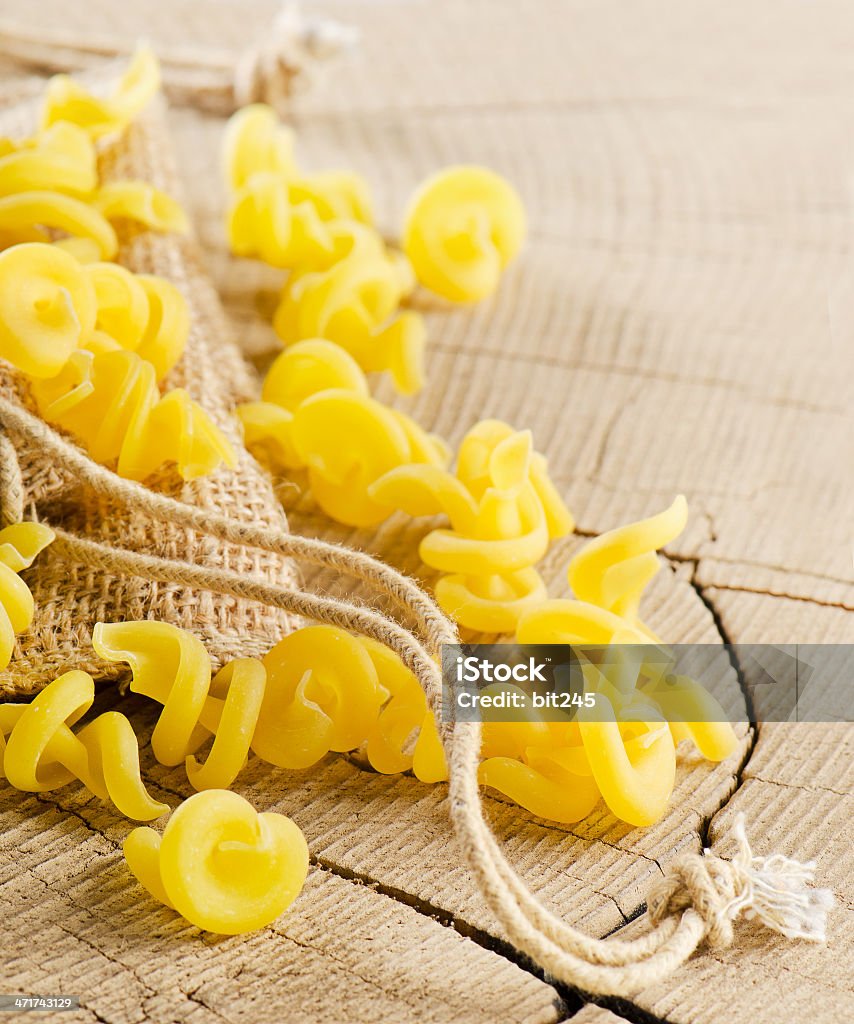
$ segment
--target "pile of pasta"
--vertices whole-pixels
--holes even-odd
[[[424,384],[425,321],[405,303],[417,284],[452,302],[475,302],[493,293],[525,238],[525,211],[513,187],[484,167],[450,167],[419,187],[405,216],[400,248],[389,246],[374,226],[369,188],[349,171],[303,172],[295,161],[293,136],[268,107],[254,104],[232,118],[225,139],[229,237],[235,253],[263,260],[286,274],[273,324],[284,345],[265,378],[260,400],[237,408],[247,444],[269,468],[290,478],[301,473],[321,510],[340,523],[374,526],[395,512],[448,520],[428,531],[420,545],[421,560],[437,572],[436,600],[464,628],[533,644],[663,645],[639,614],[644,591],[660,567],[658,551],[677,537],[688,519],[684,497],[658,515],[603,534],[583,547],[568,566],[569,597],[551,599],[536,567],[552,541],[572,533],[575,524],[528,432],[494,419],[474,424],[455,452],[401,411],[371,396],[368,374],[387,371],[400,392],[411,395]],[[329,625],[306,626],[285,637],[261,659],[237,658],[215,672],[202,641],[168,622],[98,623],[92,645],[103,660],[130,666],[132,690],[161,706],[150,740],[153,758],[165,767],[183,765],[196,794],[172,811],[163,831],[136,827],[125,841],[126,864],[152,896],[199,927],[232,935],[269,924],[297,897],[307,876],[308,850],[300,828],[282,814],[258,812],[231,789],[251,756],[283,769],[308,769],[336,751],[384,775],[410,772],[424,784],[447,780],[448,771],[434,716],[414,675],[388,647]],[[97,146],[120,133],[158,88],[157,61],[143,48],[110,97],[95,97],[64,75],[50,80],[38,133],[25,141],[0,140],[0,355],[25,376],[41,416],[72,434],[98,460],[139,481],[169,463],[187,480],[235,462],[229,443],[186,392],[160,386],[183,353],[189,330],[188,304],[169,280],[131,273],[117,263],[116,219],[128,219],[155,231],[184,231],[187,219],[175,201],[141,181],[99,182]],[[691,678],[676,679],[682,713],[674,723],[644,681],[638,662],[626,662],[619,680],[585,674],[585,684],[597,692],[596,713],[484,723],[479,778],[483,784],[542,818],[570,824],[600,803],[628,824],[649,825],[662,817],[674,787],[677,743],[690,740],[707,759],[722,760],[735,750],[736,738],[715,700]],[[76,780],[131,820],[154,821],[171,810],[149,792],[142,778],[138,741],[129,719],[117,710],[91,716],[96,684],[86,672],[69,670],[28,703],[0,705],[0,774],[21,791],[43,792]],[[0,531],[0,668],[10,663],[16,636],[33,620],[32,596],[19,575],[53,538],[49,528],[23,522]]]
[[[97,166],[98,141],[116,138],[157,91],[160,75],[153,53],[141,48],[110,97],[96,98],[65,75],[50,80],[42,109],[40,131],[25,140],[0,139],[0,355],[26,377],[40,415],[71,433],[97,461],[115,467],[120,475],[141,481],[163,466],[174,464],[184,480],[206,475],[223,463],[234,466],[234,452],[225,437],[182,388],[161,393],[160,384],[182,355],[189,331],[189,315],[185,299],[174,285],[161,277],[132,274],[115,261],[119,245],[113,222],[130,221],[157,232],[187,231],[187,218],[176,201],[142,180],[99,182]]]
[[[344,170],[305,174],[295,161],[293,134],[268,106],[255,104],[232,116],[225,136],[224,163],[231,199],[227,225],[232,251],[288,271],[273,324],[286,349],[267,372],[261,400],[239,408],[247,446],[271,469],[290,478],[302,470],[318,507],[336,521],[359,528],[378,524],[398,508],[415,516],[447,514],[452,529],[432,531],[420,548],[423,561],[444,574],[435,588],[438,604],[468,630],[502,633],[514,630],[523,612],[545,598],[545,587],[535,567],[551,540],[571,532],[574,521],[549,478],[545,456],[533,451],[531,435],[494,420],[477,424],[461,443],[455,475],[448,471],[451,455],[444,441],[423,431],[410,417],[370,396],[366,373],[388,370],[399,391],[410,395],[423,385],[424,322],[420,314],[400,307],[417,282],[452,302],[475,302],[495,292],[504,268],[520,250],[527,229],[524,208],[514,189],[491,170],[468,166],[447,168],[424,182],[410,202],[402,235],[402,251],[389,247],[373,223],[369,187],[358,175]]]

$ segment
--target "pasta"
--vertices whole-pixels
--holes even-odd
[[[374,501],[368,493],[371,484],[393,466],[414,463],[444,466],[449,456],[441,440],[422,431],[411,419],[369,397],[364,374],[355,361],[341,347],[322,339],[309,339],[283,352],[272,366],[263,390],[264,401],[239,407],[247,447],[274,468],[308,468],[309,484],[317,502],[329,516],[349,525],[362,526],[382,521],[391,511],[390,506]]]
[[[83,242],[88,254],[97,254],[96,258],[110,260],[117,254],[118,242],[114,229],[102,214],[92,206],[76,198],[57,192],[42,190],[28,190],[0,197],[0,242],[4,248],[15,244],[27,242],[50,241],[49,236],[42,228],[56,229],[67,233],[74,243]]]
[[[176,286],[166,279],[152,275],[137,275],[136,279],[142,287],[148,300],[148,319],[142,339],[135,350],[140,357],[153,365],[157,380],[161,381],[177,363],[183,354],[190,331],[190,312],[185,298]]]
[[[284,292],[274,318],[274,328],[286,345],[308,338],[326,338],[348,351],[365,372],[389,371],[396,386],[401,392],[409,394],[419,390],[423,383],[424,322],[421,315],[410,310],[395,315],[403,295],[403,281],[397,265],[385,256],[358,258],[354,255],[343,259],[325,271],[297,276]]]
[[[81,197],[91,194],[97,186],[96,152],[89,135],[76,125],[60,120],[32,139],[20,144],[10,143],[9,153],[0,156],[0,196],[35,190],[67,193]]]
[[[29,628],[34,615],[33,598],[28,586],[17,574],[32,565],[37,555],[51,543],[55,534],[48,528],[40,523],[13,523],[0,531],[0,669],[6,668],[11,659],[15,643],[15,636]]]
[[[249,802],[232,792],[213,790],[190,797],[173,812],[161,837],[155,830],[146,827],[134,829],[123,843],[126,863],[139,882],[156,900],[175,910],[196,927],[222,934],[239,934],[261,928],[275,920],[299,895],[308,873],[308,848],[303,834],[291,819],[273,812],[257,813]]]
[[[425,696],[413,673],[386,646],[363,637],[360,641],[373,663],[385,697],[382,707],[366,739],[365,752],[372,767],[381,774],[396,774],[411,770],[420,781],[427,782],[445,781],[448,777],[447,766],[432,712],[428,708]]]
[[[93,648],[105,660],[130,663],[133,674],[131,689],[164,705],[150,742],[156,759],[167,766],[185,763],[190,781],[198,789],[229,787],[243,767],[250,749],[264,760],[281,768],[300,769],[312,766],[330,751],[352,751],[367,743],[368,756],[388,771],[393,757],[401,758],[402,718],[409,724],[408,733],[433,721],[414,676],[394,656],[379,645],[330,626],[306,627],[286,636],[262,660],[238,659],[225,666],[211,681],[211,662],[200,640],[170,624],[146,621],[96,625],[93,635]],[[428,727],[415,745],[415,763],[426,777],[444,777],[444,762],[435,732]],[[194,755],[211,736],[215,737],[206,761],[200,766]]]
[[[517,254],[526,234],[525,210],[517,193],[507,182],[493,171],[478,166],[453,166],[439,172],[422,184],[411,201],[404,220],[403,248],[420,283],[445,298],[455,302],[475,302],[495,292],[502,271]]]
[[[513,632],[525,611],[542,603],[546,597],[544,585],[533,565],[544,555],[550,538],[562,536],[574,528],[571,516],[551,484],[544,458],[533,451],[530,432],[518,432],[498,421],[484,421],[469,431],[460,448],[456,475],[434,465],[400,465],[375,481],[368,489],[368,496],[378,504],[398,508],[415,517],[445,513],[450,520],[450,529],[434,529],[422,541],[419,552],[424,563],[447,574],[438,580],[435,590],[438,603],[463,626],[483,632]]]
[[[60,371],[85,335],[94,330],[97,307],[95,293],[91,279],[72,256],[57,247],[39,243],[17,245],[0,253],[0,356],[28,375],[37,378],[52,377]]]
[[[179,360],[185,348],[190,328],[189,310],[181,292],[169,280],[151,275],[134,275],[116,263],[99,263],[86,265],[85,273],[92,283],[95,292],[96,314],[95,331],[81,338],[80,345],[95,353],[124,349],[135,353],[154,367],[156,379],[162,380]]]
[[[91,94],[72,78],[65,74],[53,76],[48,82],[41,117],[41,127],[45,129],[58,122],[69,122],[82,128],[94,139],[122,132],[158,91],[160,83],[159,65],[153,52],[148,47],[138,47],[126,71],[109,97],[100,98]]]
[[[621,656],[618,647],[615,652],[617,667],[604,672],[592,665],[585,666],[586,689],[597,694],[596,712],[579,708],[571,752],[557,748],[564,762],[592,781],[612,812],[633,825],[650,825],[663,815],[675,780],[675,744],[681,739],[692,739],[707,758],[720,761],[734,751],[737,740],[718,703],[698,682],[678,675],[667,689],[668,707],[664,709],[643,681],[650,671],[634,650]],[[522,644],[658,645],[658,638],[640,621],[639,606],[644,590],[659,568],[656,549],[674,539],[683,528],[688,514],[685,499],[681,496],[662,514],[609,532],[588,543],[571,561],[568,576],[577,599],[547,600],[523,613],[515,637]],[[481,765],[482,780],[538,813],[542,813],[544,784],[534,773],[538,771],[526,750],[516,759],[523,767],[502,764]],[[681,721],[696,712],[696,721]]]
[[[152,230],[185,234],[190,227],[185,212],[177,201],[145,181],[123,180],[103,184],[98,190],[93,201],[96,208],[110,221],[122,218],[134,221]]]
[[[661,567],[655,551],[676,538],[683,530],[687,521],[687,502],[680,494],[668,509],[650,518],[607,532],[592,540],[570,562],[568,576],[569,586],[579,599],[612,612],[654,641],[659,639],[640,621],[638,610],[643,591]]]
[[[200,406],[182,389],[174,389],[161,397],[157,389],[155,367],[135,353],[121,350],[94,353],[81,350],[72,354],[59,374],[52,378],[34,382],[32,390],[41,415],[47,420],[65,428],[85,444],[94,460],[104,463],[116,462],[118,474],[141,481],[165,464],[175,464],[182,479],[189,480],[208,474],[223,462],[232,469],[236,458],[230,444]]]
[[[147,792],[140,776],[137,740],[130,722],[119,712],[105,712],[75,733],[71,729],[93,704],[95,691],[93,679],[86,672],[70,671],[52,682],[28,704],[0,704],[0,751],[3,757],[2,773],[11,785],[20,790],[31,792],[43,792],[60,788],[75,778],[102,800],[110,800],[122,814],[137,820],[152,820],[168,810],[168,806],[153,799]]]
[[[145,289],[135,275],[117,263],[107,262],[96,262],[84,266],[84,274],[92,284],[96,306],[95,329],[99,337],[106,334],[107,339],[102,339],[93,346],[91,336],[82,336],[81,343],[84,347],[106,349],[117,348],[136,350],[140,344],[149,319],[149,304]]]
[[[257,103],[249,105],[236,112],[228,121],[223,140],[223,162],[227,186],[233,191],[244,187],[254,175],[268,173],[278,175],[287,180],[297,179],[299,173],[294,154],[295,138],[291,129],[281,123],[274,109],[266,104]]]

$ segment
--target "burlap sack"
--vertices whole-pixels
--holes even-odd
[[[163,620],[191,630],[203,640],[216,664],[233,656],[262,654],[291,627],[291,617],[279,609],[232,597],[102,571],[70,560],[66,554],[48,548],[23,575],[33,592],[37,614],[30,630],[19,637],[11,664],[0,676],[0,695],[30,695],[70,667],[87,670],[99,679],[117,678],[122,669],[98,661],[91,648],[91,629],[96,622],[147,618]],[[183,387],[199,402],[233,444],[240,460],[234,471],[223,468],[201,480],[183,484],[174,471],[165,471],[149,485],[180,500],[251,523],[287,531],[287,522],[267,477],[243,447],[233,407],[253,393],[250,375],[233,341],[217,296],[207,278],[196,241],[117,225],[121,243],[119,261],[132,271],[162,275],[177,285],[189,303],[193,325],[184,356],[165,382],[166,388]],[[279,555],[226,543],[168,523],[159,522],[110,499],[95,494],[25,437],[11,429],[8,433],[19,463],[25,516],[116,547],[209,566],[230,569],[260,582],[290,586],[295,581],[293,566]],[[162,106],[155,103],[129,130],[121,140],[104,151],[100,161],[103,180],[131,178],[148,180],[169,194],[181,198]],[[32,132],[35,124],[36,102],[26,100],[0,114],[0,135],[18,136]],[[0,393],[30,406],[25,383],[7,364],[0,366]],[[14,480],[10,446],[4,444],[2,480]],[[6,507],[2,512],[5,521],[13,520],[20,510]],[[8,484],[5,488],[7,505],[18,502]]]

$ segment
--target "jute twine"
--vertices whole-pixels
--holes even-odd
[[[108,509],[128,511],[152,536],[178,528],[200,541],[199,546],[174,544],[170,552],[133,549],[122,544],[123,536],[80,533],[63,518],[51,524],[50,506],[41,503],[42,516],[58,533],[51,550],[57,564],[80,565],[111,579],[137,578],[190,591],[203,591],[336,625],[373,638],[393,649],[418,678],[436,720],[449,768],[449,807],[460,850],[484,899],[510,941],[539,964],[551,978],[592,993],[624,996],[660,981],[688,959],[702,942],[724,947],[733,941],[733,923],[739,915],[753,916],[769,928],[791,938],[824,940],[826,912],[833,900],[829,891],[808,889],[815,872],[815,863],[802,864],[778,854],[765,858],[753,856],[740,815],[732,827],[738,853],[729,862],[709,852],[684,855],[650,888],[648,928],[639,938],[598,940],[566,924],[537,899],[506,859],[485,821],[477,777],[481,743],[480,723],[454,721],[452,703],[442,716],[442,683],[437,661],[443,643],[457,642],[456,628],[413,580],[365,554],[319,540],[295,536],[261,520],[244,521],[214,507],[192,504],[124,479],[97,464],[31,412],[15,387],[0,388],[0,422],[7,436],[0,436],[0,507],[4,523],[20,519],[35,465],[20,466],[21,454],[58,477],[78,481],[79,493],[92,492]],[[374,588],[414,625],[413,631],[374,609],[301,590],[287,571],[282,580],[243,568],[252,550],[285,563],[290,559],[325,566]],[[259,58],[238,72],[244,84],[237,89],[233,78],[225,88],[232,102],[242,102],[269,88]],[[212,551],[242,553],[239,566],[208,557]]]
[[[633,940],[598,940],[561,921],[536,898],[506,859],[485,820],[477,778],[481,739],[480,723],[455,721],[442,718],[442,683],[437,661],[443,643],[457,642],[456,628],[413,580],[365,554],[322,541],[282,533],[268,527],[243,523],[209,510],[194,507],[121,478],[91,460],[16,402],[0,395],[0,421],[9,434],[24,438],[98,494],[132,506],[155,524],[173,521],[221,540],[332,568],[381,592],[417,623],[414,633],[380,612],[344,601],[253,579],[231,570],[124,550],[58,530],[54,545],[60,554],[105,572],[134,574],[150,580],[172,581],[269,605],[374,638],[396,652],[420,681],[437,722],[450,773],[450,814],[462,853],[487,904],[514,945],[538,962],[550,977],[592,993],[626,995],[662,980],[686,960],[704,940],[717,948],[733,942],[733,922],[741,913],[758,919],[769,928],[794,939],[824,940],[826,911],[834,903],[830,892],[807,888],[815,873],[815,863],[801,864],[780,854],[765,858],[753,856],[739,815],[732,831],[739,850],[730,862],[708,852],[683,856],[648,892],[649,930]],[[17,501],[13,469],[0,475],[1,505]]]
[[[285,2],[271,24],[264,25],[257,43],[238,54],[158,41],[157,50],[161,63],[164,90],[173,102],[197,107],[225,115],[244,105],[263,101],[283,110],[291,96],[306,89],[321,64],[355,45],[359,32],[336,21],[307,15],[296,2]],[[108,31],[92,32],[91,23],[76,30],[65,12],[60,23],[40,25],[37,33],[23,25],[0,23],[0,50],[3,56],[40,71],[50,73],[79,71],[91,68],[105,58],[128,57],[133,45],[128,36],[108,30],[114,19],[113,11],[103,22]]]

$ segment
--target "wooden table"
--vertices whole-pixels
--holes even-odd
[[[691,502],[690,527],[670,549],[645,606],[646,620],[671,642],[854,642],[852,381],[854,377],[854,274],[851,258],[854,15],[843,3],[579,2],[506,0],[369,2],[323,4],[323,10],[362,28],[363,41],[294,108],[304,165],[358,168],[374,183],[380,221],[393,236],[411,189],[437,166],[466,161],[488,164],[517,184],[530,214],[530,242],[495,298],[473,309],[451,310],[420,297],[430,330],[429,384],[416,399],[401,402],[384,382],[377,391],[456,444],[474,421],[492,414],[531,429],[579,521],[578,535],[553,546],[543,568],[554,594],[563,594],[568,557],[588,536],[665,507],[681,491]],[[303,774],[250,765],[238,788],[258,805],[291,813],[309,839],[313,866],[304,895],[274,926],[245,937],[222,939],[199,933],[144,897],[122,868],[123,819],[73,787],[38,797],[0,790],[3,990],[80,993],[80,1021],[539,1021],[770,1024],[784,1019],[822,1024],[852,1019],[852,730],[848,724],[775,724],[744,732],[738,753],[719,767],[685,755],[670,811],[653,829],[629,829],[600,809],[574,827],[557,826],[489,797],[490,818],[520,873],[566,918],[601,936],[632,928],[649,884],[685,849],[733,852],[726,833],[736,811],[745,810],[755,850],[817,859],[819,879],[839,897],[826,947],[786,941],[744,922],[731,950],[701,953],[666,982],[605,1010],[550,982],[508,944],[457,858],[441,787],[372,773],[337,755]],[[267,313],[277,276],[226,254],[216,156],[222,121],[182,108],[171,117],[190,207],[220,290],[248,356],[261,367],[276,348]],[[242,47],[271,14],[272,4],[184,0],[165,11],[123,12],[128,35],[190,33],[197,44]],[[394,518],[374,533],[332,529],[305,498],[290,505],[293,529],[364,546],[431,580],[413,554],[424,525]],[[147,760],[145,775],[156,794],[188,795],[184,774]],[[111,8],[102,1],[86,6],[93,25]],[[141,705],[129,705],[141,729],[152,720]]]

